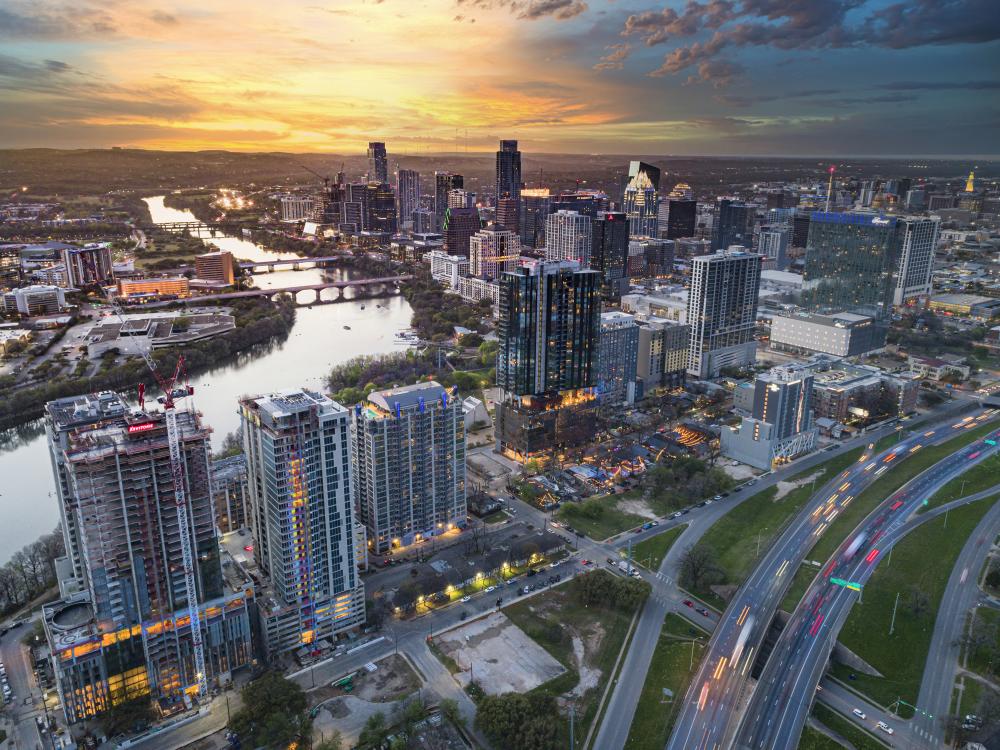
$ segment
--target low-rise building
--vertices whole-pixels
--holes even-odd
[[[235,283],[236,265],[233,255],[227,251],[217,251],[198,255],[195,259],[195,270],[197,278],[208,281],[219,282],[225,285],[231,285]]]
[[[14,289],[3,294],[2,299],[4,313],[12,315],[32,316],[54,314],[59,312],[67,307],[64,290],[58,286],[40,285],[35,285]]]
[[[687,358],[691,329],[689,325],[654,316],[637,317],[638,330],[637,345],[636,374],[644,390],[661,386],[674,387],[681,385],[685,382],[687,373]]]
[[[247,528],[249,519],[248,511],[247,478],[246,460],[243,454],[212,461],[212,495],[217,529],[221,535]]]
[[[457,290],[460,296],[466,301],[477,303],[484,299],[489,299],[493,307],[494,317],[496,317],[498,307],[500,303],[501,288],[499,282],[486,280],[476,277],[466,276],[459,279]]]
[[[1000,299],[996,298],[970,294],[959,293],[935,295],[931,299],[929,305],[930,309],[948,315],[963,316],[982,321],[988,321],[1000,315]]]
[[[458,288],[460,279],[469,275],[470,263],[468,256],[452,255],[442,250],[434,250],[423,255],[425,259],[430,265],[430,270],[432,278],[454,289]]]
[[[168,297],[184,298],[190,295],[190,287],[188,279],[181,277],[164,277],[162,278],[148,278],[118,279],[117,284],[117,291],[120,298],[127,300],[140,300],[145,298]]]
[[[877,343],[876,328],[872,317],[844,312],[827,315],[805,312],[797,312],[787,315],[775,315],[771,320],[770,346],[773,350],[804,354],[827,354],[837,357],[851,357],[873,351]]]
[[[31,340],[31,331],[19,328],[11,329],[0,329],[0,352],[6,354],[20,346],[26,346]]]
[[[957,376],[962,381],[967,380],[971,373],[971,368],[965,362],[964,358],[944,358],[909,355],[908,360],[908,366],[919,377],[938,381],[949,375]]]

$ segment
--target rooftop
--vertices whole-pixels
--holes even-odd
[[[107,419],[124,417],[129,411],[128,405],[120,395],[111,391],[104,391],[99,393],[68,397],[49,402],[46,406],[46,410],[57,430],[65,430]]]

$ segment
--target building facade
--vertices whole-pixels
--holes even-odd
[[[434,204],[434,212],[436,219],[435,231],[444,232],[445,217],[448,207],[448,197],[451,190],[464,188],[464,176],[447,172],[436,171],[434,175],[435,181]]]
[[[601,329],[598,362],[597,389],[599,397],[604,403],[612,404],[633,403],[636,397],[636,378],[638,351],[639,328],[633,315],[615,311],[601,314]]]
[[[825,314],[798,312],[788,315],[774,316],[771,323],[770,347],[775,350],[803,354],[821,353],[839,357],[854,357],[879,348],[873,338],[877,336],[875,322],[871,317],[847,313]]]
[[[628,257],[628,222],[625,212],[607,212],[598,215],[592,222],[591,231],[590,268],[600,273],[602,280],[602,295],[607,299],[619,299],[627,290],[627,280],[626,269]]]
[[[899,306],[916,301],[927,301],[932,293],[933,262],[941,223],[939,217],[900,217],[897,223],[897,240],[899,244],[898,265],[892,304]]]
[[[520,238],[516,232],[492,225],[472,235],[469,242],[469,270],[472,275],[488,280],[495,280],[504,272],[516,268],[520,255]]]
[[[724,367],[742,367],[755,362],[756,344],[754,337],[761,267],[761,256],[745,252],[721,252],[691,259],[691,282],[687,306],[687,322],[692,326],[688,358],[688,373],[695,378],[716,378]]]
[[[546,235],[545,256],[547,261],[574,261],[584,268],[589,267],[592,238],[591,218],[575,211],[560,210],[548,215],[546,223]]]
[[[787,269],[789,264],[788,250],[790,246],[791,234],[791,229],[788,225],[778,224],[763,226],[758,235],[758,253],[771,261],[772,267],[776,270],[783,271]]]
[[[364,619],[364,590],[357,573],[354,549],[354,505],[348,410],[325,396],[305,389],[292,389],[264,396],[241,399],[240,408],[248,473],[250,524],[254,542],[253,557],[268,581],[259,605],[263,650],[268,659],[333,638],[360,625]]]
[[[722,198],[717,201],[717,213],[712,235],[712,251],[723,251],[734,245],[752,247],[753,229],[756,208],[753,204],[743,203],[727,198]]]
[[[352,463],[355,476],[355,503],[359,513],[359,521],[365,525],[370,549],[378,554],[463,527],[466,521],[465,431],[462,402],[454,390],[448,391],[436,382],[422,382],[414,385],[370,393],[366,402],[355,407],[351,424]]]
[[[482,225],[477,208],[458,208],[448,207],[445,212],[443,227],[444,242],[445,250],[453,255],[469,256],[469,248],[471,237],[481,229]]]
[[[113,278],[112,250],[109,243],[94,243],[79,247],[64,247],[62,251],[62,260],[66,270],[66,281],[69,286],[78,288],[93,285],[99,285],[110,283]]]
[[[522,244],[532,248],[542,248],[545,244],[545,229],[547,218],[551,210],[552,197],[549,188],[526,188],[521,190],[520,197],[520,232]]]
[[[370,182],[383,183],[388,183],[388,163],[386,147],[384,142],[369,142],[367,152],[369,163],[368,179]]]
[[[629,167],[628,178],[623,195],[623,210],[628,215],[630,237],[658,237],[658,221],[660,169],[640,161],[631,161]]]
[[[414,226],[413,214],[420,208],[420,176],[418,171],[406,169],[399,169],[397,173],[396,189],[397,213],[401,226],[406,225],[414,231],[423,231]]]
[[[228,285],[234,285],[236,274],[236,262],[231,252],[225,251],[217,251],[198,255],[195,259],[195,273],[197,278],[204,280],[219,282]]]

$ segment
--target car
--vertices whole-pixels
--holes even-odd
[[[694,607],[694,603],[690,600],[683,600],[683,605],[692,608]]]
[[[723,499],[723,496],[721,495],[717,495],[712,499],[715,501],[719,501]]]
[[[647,522],[642,525],[641,530],[647,530],[653,527],[653,523],[651,522]]]
[[[709,505],[716,501],[713,499],[709,499],[704,502],[705,505]]]
[[[633,578],[641,578],[641,575],[638,570],[633,569],[630,574]]]
[[[557,560],[553,562],[552,562],[550,567],[554,568],[555,567],[559,566],[561,563],[561,561]]]
[[[617,564],[617,560],[615,558],[609,557],[607,559],[606,557],[606,562],[610,565],[615,565]]]
[[[734,492],[739,492],[742,490],[742,486],[737,486],[731,491]]]
[[[592,565],[592,561],[591,561],[587,559],[581,559],[580,563],[584,566]]]
[[[862,720],[865,720],[867,717],[865,713],[858,708],[854,708],[852,712],[853,714]]]
[[[513,514],[517,514],[518,511],[517,508],[511,507],[507,509],[509,510],[508,511]]]
[[[632,530],[632,534],[633,533],[637,534],[642,532],[646,527],[645,526],[641,526],[636,528]]]
[[[659,525],[659,521],[658,520],[654,520],[650,522],[651,527],[652,526],[655,527]]]
[[[460,601],[463,603],[467,603],[471,601],[471,597],[467,595],[462,597],[461,597]]]
[[[680,517],[684,514],[681,512],[675,512],[675,513],[671,515],[671,519],[675,519]]]
[[[485,593],[491,593],[495,591],[496,590],[496,586],[489,586],[485,589]]]
[[[699,503],[694,507],[702,508],[700,507],[705,507],[708,503],[708,501],[703,501]]]
[[[757,481],[756,479],[752,479],[746,483],[746,486],[751,486],[755,485]]]
[[[710,613],[707,609],[699,607],[695,610],[704,617],[711,617]]]
[[[890,735],[894,735],[894,730],[889,725],[882,721],[878,721],[876,725],[877,728]]]

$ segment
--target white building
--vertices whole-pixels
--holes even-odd
[[[940,217],[902,217],[897,220],[897,231],[900,243],[899,258],[893,301],[894,306],[906,304],[908,300],[928,298],[932,291],[933,262],[940,226]]]
[[[570,260],[579,262],[582,269],[589,266],[592,237],[591,217],[571,210],[561,210],[549,215],[546,221],[546,261]]]
[[[504,272],[516,268],[521,250],[519,234],[513,231],[489,227],[476,233],[470,238],[469,269],[471,275],[489,280],[497,279]]]
[[[699,379],[717,377],[723,368],[745,366],[754,363],[756,351],[755,330],[761,267],[761,255],[741,251],[733,252],[728,250],[692,259],[691,264],[692,271],[687,310],[687,319],[691,326],[691,334],[688,358],[688,373]]]
[[[776,316],[771,320],[770,349],[803,354],[825,353],[839,357],[857,356],[870,350],[874,320],[870,317],[846,312],[829,315],[804,312],[799,312],[785,316]]]
[[[57,313],[66,307],[65,293],[63,289],[57,286],[39,285],[35,285],[14,289],[3,294],[3,306],[5,313],[32,316],[52,314]]]
[[[280,201],[281,205],[281,222],[294,223],[311,219],[315,205],[315,200],[311,197],[289,195],[281,197]]]
[[[773,260],[774,267],[780,271],[787,269],[789,261],[787,253],[791,239],[791,229],[786,223],[762,227],[758,235],[758,253],[765,257]]]
[[[453,289],[457,289],[461,278],[468,276],[470,268],[469,259],[463,256],[451,255],[442,250],[434,250],[424,255],[425,260],[429,263],[432,278],[448,285]]]
[[[687,323],[687,292],[683,290],[664,294],[631,294],[623,295],[621,303],[622,311],[661,318],[679,323]]]
[[[458,279],[457,291],[464,300],[471,302],[478,302],[484,299],[488,299],[492,302],[494,316],[496,318],[500,302],[501,288],[499,282],[487,280],[478,277],[466,276]]]

